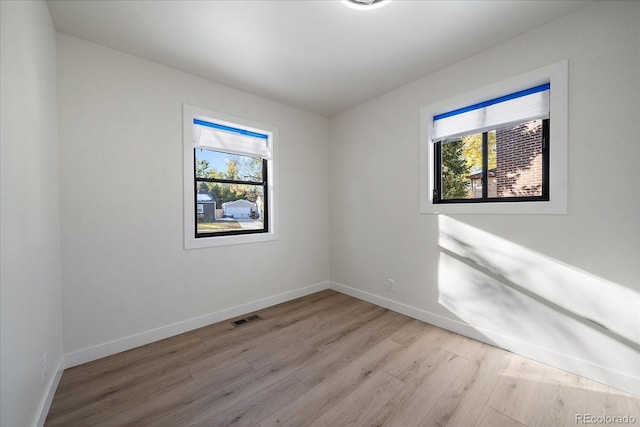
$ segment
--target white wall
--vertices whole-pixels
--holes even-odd
[[[56,81],[55,35],[46,4],[42,2],[23,2],[1,1],[0,5],[1,25],[1,106],[1,298],[1,385],[0,426],[23,426],[38,422],[37,416],[46,403],[50,391],[55,388],[56,372],[62,361],[60,247]],[[47,378],[41,379],[41,357],[47,354],[49,372]]]
[[[329,277],[328,255],[328,120],[324,118],[68,36],[58,35],[59,138],[60,142],[64,333],[65,354],[74,353],[238,305],[327,281]],[[192,250],[183,250],[182,209],[182,102],[279,127],[279,160],[280,238],[276,241]]]
[[[639,367],[640,318],[639,285],[640,235],[639,148],[640,2],[600,2],[336,116],[330,119],[331,278],[338,288],[521,353],[537,359],[640,394]],[[569,215],[461,215],[449,217],[419,214],[419,108],[564,59],[569,59]],[[394,294],[384,290],[387,278],[394,278],[398,289]]]

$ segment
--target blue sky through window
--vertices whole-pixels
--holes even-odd
[[[209,163],[209,169],[213,168],[217,170],[223,172],[227,170],[226,161],[231,155],[226,153],[213,151],[204,149],[197,148],[195,149],[196,155],[196,160],[207,160]]]

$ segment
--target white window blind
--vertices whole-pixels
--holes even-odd
[[[465,107],[433,116],[433,127],[432,142],[438,142],[446,139],[495,129],[529,121],[549,118],[549,101],[550,83],[545,84]]]
[[[234,127],[201,119],[202,118],[193,118],[193,138],[194,147],[214,150],[234,154],[271,159],[271,153],[270,138],[268,134]]]

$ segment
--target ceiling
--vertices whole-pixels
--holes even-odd
[[[390,0],[382,7],[372,10],[354,10],[339,0],[293,0],[127,1],[47,0],[56,31],[71,35],[314,113],[330,116],[422,77],[547,23],[591,3],[587,1],[492,0],[448,1]]]

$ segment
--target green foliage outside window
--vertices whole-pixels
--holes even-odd
[[[450,139],[442,142],[442,183],[443,199],[454,199],[469,198],[471,194],[469,175],[477,173],[482,171],[482,134],[473,134],[454,139]],[[488,132],[488,162],[489,170],[495,169],[497,164],[496,151],[496,132]]]
[[[462,138],[464,144],[462,153],[472,174],[480,171],[482,167],[482,159],[483,155],[482,150],[482,133],[476,133],[478,134],[468,135]],[[488,133],[488,170],[496,169],[497,163],[496,138],[496,131],[492,131]]]
[[[200,177],[211,178],[242,180],[258,182],[262,181],[262,160],[258,158],[253,158],[241,156],[230,156],[226,162],[226,171],[218,171],[210,165],[207,160],[196,160],[196,176]],[[223,203],[243,199],[248,200],[255,203],[261,195],[261,187],[252,185],[200,182],[198,192],[202,194],[210,194],[214,196],[219,206]]]
[[[441,153],[442,159],[441,163],[442,167],[442,198],[447,199],[466,198],[469,192],[470,183],[467,177],[469,173],[469,167],[463,154],[464,146],[464,141],[459,137],[458,139],[450,140],[442,144]]]

